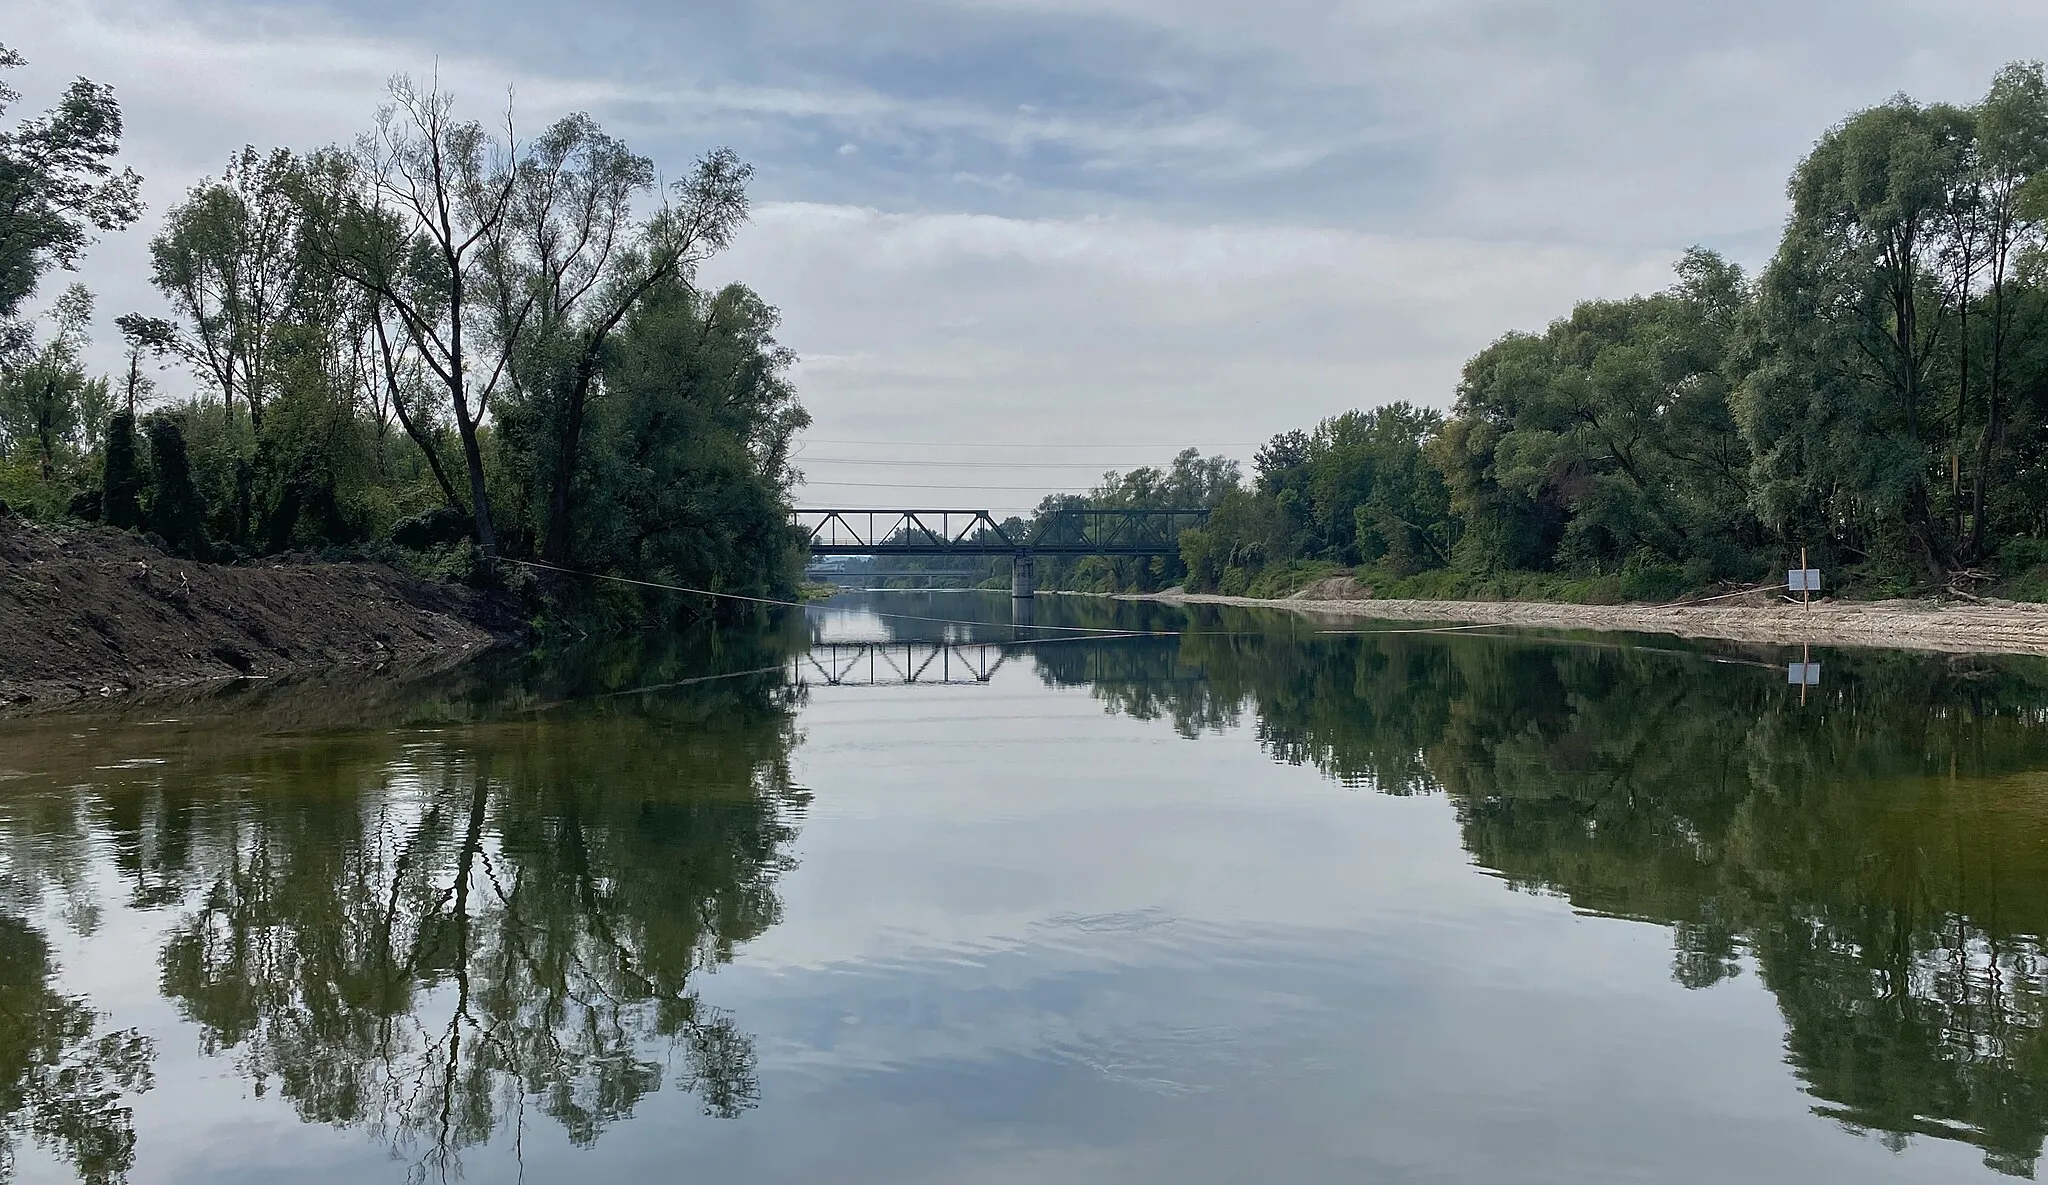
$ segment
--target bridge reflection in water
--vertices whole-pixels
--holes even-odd
[[[817,643],[807,652],[791,659],[785,671],[788,683],[799,686],[848,686],[871,687],[922,685],[972,685],[988,683],[1020,644],[989,642],[958,643],[889,641],[877,642]]]

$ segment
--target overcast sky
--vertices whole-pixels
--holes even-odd
[[[434,71],[478,117],[502,106],[508,85],[525,128],[582,108],[676,176],[706,147],[728,143],[758,168],[754,222],[713,274],[746,281],[785,312],[783,339],[802,356],[798,384],[816,420],[804,458],[810,504],[1028,507],[1045,489],[1087,484],[1100,469],[1163,461],[1183,443],[1248,459],[1253,442],[1347,409],[1401,400],[1447,407],[1462,361],[1504,331],[1539,328],[1580,300],[1663,288],[1677,253],[1700,242],[1753,266],[1767,257],[1784,212],[1783,178],[1826,125],[1892,94],[1972,102],[2006,58],[2048,56],[2048,5],[2036,0],[841,0],[492,0],[368,0],[267,5],[159,0],[9,0],[1,38],[31,59],[15,83],[39,109],[75,74],[114,84],[129,116],[126,157],[145,177],[151,218],[97,246],[81,277],[100,295],[102,317],[162,307],[144,280],[153,217],[243,143],[313,149],[367,127],[391,73]]]

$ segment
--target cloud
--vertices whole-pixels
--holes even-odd
[[[1221,224],[1193,227],[1143,218],[1022,219],[970,214],[894,214],[856,207],[781,202],[764,207],[715,275],[746,280],[784,308],[784,337],[805,355],[798,382],[824,440],[964,441],[1012,445],[1114,441],[1158,446],[1101,454],[1103,465],[1166,461],[1175,442],[1239,446],[1346,409],[1400,400],[1443,407],[1451,400],[1462,360],[1508,328],[1538,328],[1586,295],[1622,295],[1666,286],[1673,253],[1391,236],[1323,228]],[[1093,473],[1027,467],[912,474],[801,459],[812,479],[864,483],[818,490],[871,505],[915,494],[882,481],[1074,485]],[[1000,460],[1046,460],[1052,452],[1028,449],[994,454]],[[809,451],[831,457],[867,455],[835,444]],[[1017,491],[1012,504],[1029,505],[1036,495]]]
[[[1579,299],[1662,287],[1670,259],[1692,241],[1722,247],[1752,266],[1767,256],[1783,213],[1782,180],[1817,134],[1848,111],[1899,91],[1969,102],[2012,46],[2048,42],[2048,8],[2023,0],[1760,0],[1644,5],[1628,0],[1061,0],[758,0],[720,7],[592,0],[570,20],[541,0],[471,0],[403,7],[311,0],[282,7],[221,0],[15,0],[6,37],[33,60],[23,88],[44,101],[75,73],[115,83],[130,116],[128,151],[158,212],[243,142],[308,148],[345,139],[368,124],[389,73],[437,71],[470,112],[484,114],[513,86],[524,126],[587,109],[674,174],[709,144],[730,143],[758,166],[759,217],[718,273],[745,279],[788,312],[783,338],[806,358],[800,381],[825,438],[1249,440],[1386,398],[1444,404],[1463,358],[1505,330],[1537,327]],[[159,305],[145,284],[147,222],[97,247],[84,273],[106,315]],[[1003,480],[1018,485],[1077,476],[1046,471]]]

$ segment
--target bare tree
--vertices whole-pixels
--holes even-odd
[[[445,393],[459,434],[477,543],[488,571],[494,572],[498,550],[478,434],[532,308],[530,295],[495,303],[488,258],[501,241],[522,170],[509,107],[502,137],[476,122],[455,118],[452,98],[435,83],[424,91],[403,75],[390,83],[390,102],[380,110],[376,128],[356,143],[356,208],[318,246],[337,272],[390,310],[409,345]],[[451,488],[427,449],[446,490]],[[387,354],[387,380],[395,381]]]

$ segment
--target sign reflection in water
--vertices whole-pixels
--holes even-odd
[[[313,1124],[371,1135],[417,1177],[453,1176],[467,1151],[548,1124],[578,1145],[597,1145],[660,1092],[684,1091],[713,1119],[777,1108],[758,1031],[702,998],[704,977],[777,926],[811,796],[791,774],[808,695],[889,695],[888,688],[806,687],[789,674],[857,634],[922,671],[1020,637],[1001,598],[895,597],[875,600],[916,616],[988,616],[976,627],[830,616],[704,639],[652,656],[630,646],[380,693],[278,688],[148,709],[140,721],[6,725],[0,804],[0,1097],[8,1160],[32,1145],[95,1182],[148,1172],[152,1149],[129,1118],[174,1036]],[[2048,669],[2039,663],[1831,652],[1825,710],[1802,709],[1777,678],[1787,656],[1648,644],[1414,634],[1323,636],[1290,619],[1048,598],[1040,623],[1181,633],[1013,648],[990,675],[1089,694],[1108,712],[1195,740],[1249,730],[1274,761],[1319,769],[1337,788],[1446,799],[1469,857],[1513,886],[1565,896],[1578,911],[1667,927],[1674,980],[1699,992],[1753,973],[1783,1013],[1785,1055],[1819,1117],[1900,1147],[1913,1137],[1972,1144],[1996,1173],[2032,1177],[2048,1130],[2048,963]],[[70,986],[58,956],[127,917],[151,919],[133,974],[174,1009],[179,1027],[145,1034]],[[920,694],[986,697],[989,681],[972,674]]]

